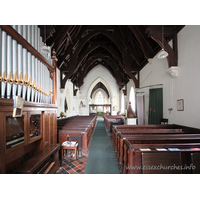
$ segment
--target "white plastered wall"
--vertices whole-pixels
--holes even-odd
[[[153,59],[152,64],[147,64],[140,72],[140,87],[152,85],[163,84],[163,117],[169,119],[169,123],[171,123],[200,128],[200,122],[199,118],[200,110],[199,102],[200,98],[199,88],[200,82],[200,58],[199,54],[200,50],[200,42],[199,38],[200,32],[200,26],[193,26],[189,25],[184,27],[178,34],[178,64],[179,70],[177,78],[173,78],[166,70],[168,69],[168,63],[166,58],[161,60],[157,58],[157,54]],[[148,95],[149,87],[145,88],[146,89],[136,90],[139,92],[145,92],[145,123],[149,122],[147,116],[149,93]],[[177,99],[184,99],[184,111],[177,111]],[[171,114],[167,109],[172,108]]]
[[[65,96],[66,97],[68,108],[67,112],[65,113],[67,116],[71,116],[78,115],[77,106],[76,102],[77,102],[78,93],[77,92],[77,97],[75,96],[73,96],[73,85],[71,81],[69,80],[66,82],[65,87],[64,89],[61,89],[60,78],[60,70],[57,69],[57,105],[58,107],[57,116],[60,116],[60,113],[65,111],[64,110],[65,104],[64,105],[65,100]]]

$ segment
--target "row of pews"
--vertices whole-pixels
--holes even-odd
[[[74,116],[74,117],[62,119],[57,121],[57,124],[58,140],[61,145],[64,141],[69,141],[76,140],[79,144],[79,152],[86,154],[88,153],[88,146],[90,141],[96,124],[97,116]]]
[[[112,131],[112,141],[114,145],[114,149],[117,155],[120,167],[121,172],[125,174],[171,174],[175,173],[176,174],[181,173],[185,174],[196,173],[200,173],[200,130],[198,129],[173,124],[171,125],[114,125]]]
[[[112,126],[117,124],[121,125],[124,124],[124,116],[118,115],[110,115],[104,114],[103,117],[105,125],[107,132],[112,132]]]

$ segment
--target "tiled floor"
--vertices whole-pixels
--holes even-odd
[[[58,174],[84,174],[84,172],[87,161],[88,156],[84,155],[80,156],[78,156],[76,160],[72,157],[69,155],[65,155],[63,159],[62,158],[62,163],[60,169],[55,173]]]
[[[76,160],[72,157],[69,155],[65,155],[63,159],[62,158],[62,163],[60,168],[59,169],[56,173],[57,174],[84,174],[84,171],[86,166],[88,155],[79,155]],[[119,167],[117,156],[114,150],[112,142],[112,138],[110,137],[108,137],[113,151],[113,153],[115,157],[116,162],[121,174],[120,165]]]

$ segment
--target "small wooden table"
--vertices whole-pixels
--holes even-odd
[[[64,150],[68,151],[66,150],[74,150],[75,152],[75,159],[77,159],[78,152],[78,148],[79,144],[78,143],[74,146],[61,146],[61,156],[63,159],[64,151]],[[68,152],[66,152],[66,153],[67,153]]]

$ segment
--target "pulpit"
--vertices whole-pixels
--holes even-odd
[[[126,112],[126,116],[125,123],[127,125],[137,125],[137,120],[136,115],[131,106],[131,102],[129,102],[129,106]]]

